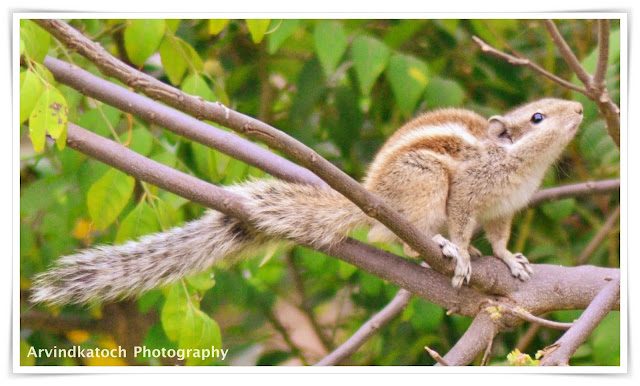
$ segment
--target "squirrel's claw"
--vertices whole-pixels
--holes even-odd
[[[517,253],[502,259],[507,265],[510,269],[512,275],[520,280],[525,281],[529,279],[531,274],[533,274],[533,270],[527,258],[521,253]]]
[[[469,256],[464,257],[461,255],[457,246],[439,234],[432,238],[433,241],[437,243],[440,247],[444,256],[450,258],[456,259],[456,265],[452,282],[453,287],[460,288],[464,282],[469,283],[471,274],[471,266]]]

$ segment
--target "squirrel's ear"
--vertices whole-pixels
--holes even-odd
[[[503,117],[499,116],[493,116],[488,119],[489,123],[488,131],[490,135],[494,137],[498,137],[507,130],[507,122]]]

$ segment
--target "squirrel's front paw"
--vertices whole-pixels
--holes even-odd
[[[456,265],[452,282],[453,287],[460,288],[465,281],[469,284],[471,273],[471,268],[470,259],[468,255],[461,253],[457,246],[439,234],[432,238],[433,241],[437,243],[440,247],[444,256],[455,259],[456,261]]]
[[[521,253],[514,254],[510,254],[502,259],[507,265],[510,269],[512,275],[520,280],[525,281],[529,279],[531,274],[533,274],[533,270],[527,258]]]

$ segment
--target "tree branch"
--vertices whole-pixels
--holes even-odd
[[[592,181],[544,189],[536,193],[533,197],[528,206],[530,207],[535,206],[545,201],[552,201],[568,197],[579,197],[588,195],[610,193],[619,191],[620,185],[620,179],[612,179],[610,180]]]
[[[365,323],[346,341],[336,349],[316,364],[316,366],[331,366],[339,364],[340,362],[354,353],[372,336],[382,327],[388,323],[398,315],[406,306],[411,298],[411,293],[401,288],[391,302]]]
[[[263,170],[272,175],[282,179],[290,181],[326,185],[323,181],[308,170],[277,155],[243,138],[205,123],[170,107],[166,106],[92,74],[74,65],[52,57],[47,56],[43,63],[54,76],[57,81],[75,89],[83,94],[115,107],[121,110],[135,115],[153,124],[166,128],[174,133],[220,151],[232,157]]]
[[[560,33],[553,20],[548,19],[544,21],[546,28],[564,60],[582,83],[584,84],[587,90],[592,89],[593,79],[582,66],[570,47]]]
[[[587,94],[587,90],[581,87],[575,85],[566,80],[559,77],[547,71],[540,66],[526,58],[517,57],[498,50],[482,40],[478,36],[473,36],[473,40],[479,45],[481,50],[484,52],[504,60],[513,65],[520,66],[525,66],[555,82],[566,88],[579,92],[586,95]]]
[[[571,356],[604,318],[615,306],[616,302],[619,302],[620,286],[620,279],[619,277],[610,281],[594,299],[574,324],[554,345],[554,350],[547,354],[543,355],[540,364],[544,366],[564,366],[569,365],[569,360]]]
[[[472,362],[478,355],[484,352],[491,343],[495,336],[499,331],[497,324],[492,320],[487,312],[479,312],[467,330],[450,351],[444,356],[443,360],[451,366],[462,366]]]
[[[610,25],[609,20],[603,19],[598,21],[598,44],[599,54],[596,69],[593,80],[594,86],[601,93],[606,87],[606,80],[605,78],[607,70],[609,55]]]
[[[588,244],[578,258],[576,262],[580,265],[584,264],[591,255],[597,248],[600,244],[607,236],[615,225],[619,224],[618,220],[620,213],[620,205],[618,205],[616,209],[610,214],[605,222],[601,228],[596,234],[593,238]]]

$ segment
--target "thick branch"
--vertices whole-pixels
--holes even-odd
[[[469,364],[479,355],[484,352],[491,343],[494,337],[499,331],[498,325],[492,320],[487,312],[480,312],[475,318],[467,330],[450,351],[444,356],[443,360],[451,366],[463,366]]]
[[[392,301],[388,304],[380,311],[365,323],[346,341],[339,347],[316,364],[316,366],[331,366],[339,364],[343,360],[350,356],[354,353],[372,336],[382,327],[388,323],[398,315],[407,305],[411,297],[411,293],[401,288]]]
[[[591,333],[604,318],[615,306],[617,301],[619,304],[620,284],[620,279],[616,278],[608,283],[585,310],[580,317],[568,331],[553,345],[555,349],[541,359],[541,365],[546,366],[564,366],[569,365],[569,359],[577,349],[588,337]]]

